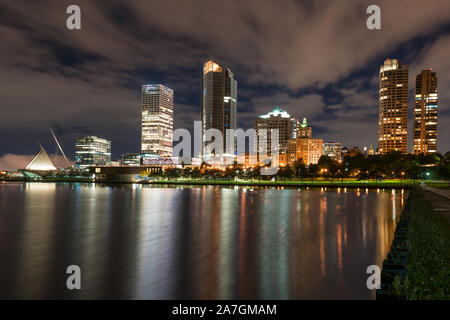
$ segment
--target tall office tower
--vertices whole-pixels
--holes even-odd
[[[395,59],[386,59],[380,69],[379,79],[380,83],[379,96],[379,118],[378,141],[378,149],[381,154],[385,154],[394,151],[400,151],[407,154],[407,133],[408,111],[408,66],[402,65],[400,61]]]
[[[223,135],[223,151],[225,155],[228,146],[228,150],[235,150],[235,139],[227,139],[226,134],[226,129],[237,129],[237,82],[234,78],[233,74],[230,69],[224,67],[211,60],[204,62],[202,81],[202,134],[203,138],[202,149],[202,154],[205,155],[205,134],[206,130],[214,128],[220,130]],[[234,155],[234,151],[231,153]]]
[[[272,149],[271,142],[271,130],[278,130],[279,141],[279,145],[276,149],[279,154],[286,154],[288,150],[288,142],[291,138],[293,134],[293,118],[285,111],[277,107],[272,111],[266,114],[258,116],[255,120],[255,129],[257,137],[259,137],[260,130],[264,129],[267,130],[267,154],[271,154],[270,153]]]
[[[111,141],[106,139],[93,136],[87,136],[85,137],[80,137],[76,139],[75,149],[76,165],[78,167],[87,167],[93,165],[109,165],[111,161]]]
[[[414,120],[414,153],[417,154],[423,153],[425,154],[437,152],[437,110],[438,104],[437,81],[436,73],[431,70],[423,70],[420,74],[416,76],[415,99]]]
[[[142,85],[142,99],[141,103],[142,107],[142,128],[141,153],[157,155],[165,157],[172,157],[173,137],[173,90],[161,84],[152,84],[150,85]]]

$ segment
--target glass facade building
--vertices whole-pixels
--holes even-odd
[[[158,155],[164,157],[172,157],[173,139],[173,90],[161,84],[142,85],[142,98],[141,102],[142,112],[142,124],[141,147],[141,153],[144,153]]]
[[[85,137],[80,137],[76,139],[75,149],[76,165],[78,167],[86,167],[94,165],[109,165],[111,161],[111,141],[106,139],[93,136],[87,136]]]
[[[413,150],[415,154],[425,153],[423,154],[437,153],[437,122],[438,104],[437,81],[436,73],[431,70],[423,70],[416,78],[414,115],[414,145]]]
[[[235,143],[234,139],[227,139],[226,132],[227,129],[237,129],[237,83],[231,70],[220,65],[212,60],[209,60],[204,63],[202,81],[202,112],[201,116],[202,122],[202,154],[205,155],[205,134],[207,129],[217,129],[221,131],[223,136],[223,153],[225,154],[227,150],[235,150]]]

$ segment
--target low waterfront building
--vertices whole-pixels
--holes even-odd
[[[322,154],[323,139],[301,138],[289,140],[289,148],[288,159],[287,161],[290,166],[296,161],[300,161],[307,165],[313,164],[317,164]]]
[[[49,156],[45,150],[42,146],[40,151],[27,166],[25,169],[20,170],[26,178],[40,178],[53,172],[57,170],[57,169],[51,160]]]
[[[288,143],[288,152],[286,161],[288,165],[293,165],[297,161],[301,161],[307,165],[313,164],[317,164],[319,160],[322,155],[323,143],[323,139],[312,139],[312,129],[307,123],[306,118],[304,118],[298,129],[296,139],[290,139]]]
[[[44,148],[41,145],[41,149],[40,151],[33,159],[28,165],[25,170],[34,171],[51,171],[56,170],[56,168]]]
[[[337,142],[325,142],[327,143],[323,143],[323,155],[327,156],[334,160],[335,161],[339,161],[342,159],[341,156],[341,143]]]
[[[139,166],[141,163],[141,155],[138,153],[126,153],[128,154],[123,154],[122,157],[121,164],[124,166]]]
[[[87,167],[95,165],[110,165],[111,161],[111,141],[106,139],[93,136],[86,136],[84,137],[80,137],[76,139],[75,151],[76,163],[76,167]]]

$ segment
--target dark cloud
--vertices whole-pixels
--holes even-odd
[[[450,115],[445,112],[450,98],[449,23],[450,2],[446,0],[350,1],[253,1],[249,0],[231,1],[133,1],[77,1],[82,13],[82,31],[69,31],[65,26],[66,8],[72,1],[13,1],[0,3],[0,109],[0,154],[10,153],[29,154],[37,142],[50,143],[49,127],[58,127],[60,139],[68,154],[73,155],[73,140],[77,135],[92,134],[107,137],[113,141],[113,156],[118,159],[121,153],[137,151],[139,147],[140,125],[140,84],[148,82],[164,83],[175,90],[175,126],[191,128],[193,120],[199,120],[201,63],[210,56],[232,69],[238,82],[239,126],[252,127],[254,117],[279,106],[299,117],[307,116],[315,134],[350,145],[376,144],[377,128],[378,67],[386,57],[398,58],[411,65],[410,82],[412,87],[415,75],[423,68],[432,67],[438,74],[440,100],[439,149],[444,152],[450,149],[448,126]],[[382,11],[382,30],[370,32],[365,26],[367,5],[378,3]]]

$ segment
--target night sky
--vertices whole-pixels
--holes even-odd
[[[180,1],[61,1],[18,1],[0,2],[0,169],[22,168],[39,150],[38,143],[44,144],[50,154],[56,151],[49,129],[53,127],[66,153],[74,159],[74,137],[85,135],[95,135],[112,140],[113,159],[120,159],[122,153],[138,152],[140,148],[140,86],[144,83],[162,83],[174,90],[174,127],[192,129],[194,120],[200,120],[202,63],[210,57],[232,70],[238,83],[238,126],[245,129],[253,126],[254,117],[279,106],[298,118],[307,117],[315,138],[341,142],[347,146],[377,146],[378,98],[378,69],[386,58],[396,58],[410,66],[410,117],[411,121],[415,77],[422,69],[433,68],[438,78],[439,101],[438,150],[443,153],[450,150],[450,0],[358,1],[297,1],[289,0],[267,1],[216,1],[210,0]],[[66,25],[66,7],[75,3],[81,7],[81,30],[67,30]],[[367,30],[366,25],[366,7],[377,3],[381,8],[381,30]],[[410,120],[408,129],[411,137],[412,125]]]

